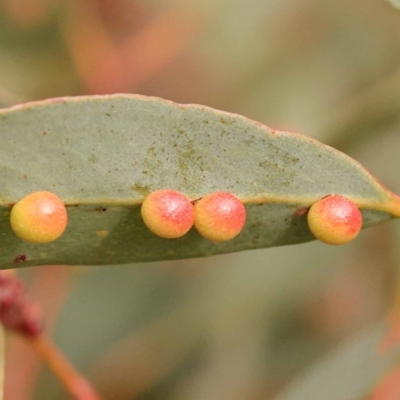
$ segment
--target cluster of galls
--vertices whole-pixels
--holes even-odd
[[[187,233],[193,225],[203,237],[209,240],[218,242],[232,239],[240,233],[244,225],[246,217],[245,208],[239,199],[227,192],[219,192],[210,194],[193,203],[184,194],[171,190],[159,190],[149,195],[144,201],[141,211],[144,222],[151,231],[162,238],[178,238]],[[356,205],[348,199],[338,195],[330,195],[314,203],[308,211],[307,219],[310,230],[317,239],[327,244],[336,245],[347,243],[355,238],[361,230],[362,224],[362,216]]]
[[[194,226],[202,236],[211,241],[226,241],[232,239],[240,233],[245,223],[246,215],[244,206],[240,200],[232,194],[225,192],[218,192],[209,194],[197,201],[193,205],[189,198],[182,193],[172,190],[158,190],[147,196],[142,205],[141,212],[144,222],[149,229],[158,236],[171,239],[180,237],[184,235]]]
[[[171,239],[178,238],[184,235],[194,226],[203,237],[211,241],[218,242],[230,240],[237,236],[243,228],[246,218],[245,207],[238,198],[228,192],[218,192],[207,195],[199,200],[192,202],[185,194],[169,189],[154,191],[144,199],[141,209],[141,214],[144,222],[151,232],[163,238]],[[15,204],[11,211],[10,218],[11,225],[16,235],[27,242],[39,244],[52,242],[62,235],[67,225],[67,214],[65,206],[61,199],[51,192],[42,191],[30,194]],[[356,205],[348,199],[338,195],[329,195],[316,202],[308,211],[307,217],[309,228],[316,238],[325,243],[335,245],[347,243],[355,238],[361,230],[362,224],[362,216]]]

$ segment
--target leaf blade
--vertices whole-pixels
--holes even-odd
[[[241,116],[194,105],[183,106],[164,100],[135,95],[113,95],[55,99],[15,107],[0,111],[0,133],[3,145],[0,151],[0,204],[3,208],[0,224],[4,248],[8,250],[0,256],[0,268],[9,268],[18,255],[25,255],[28,259],[23,265],[57,264],[84,264],[97,265],[204,256],[248,249],[306,242],[313,239],[301,211],[326,194],[337,193],[350,198],[363,208],[365,226],[400,215],[400,201],[357,162],[336,150],[301,135],[276,131]],[[139,207],[146,194],[161,188],[180,190],[195,200],[210,192],[222,190],[232,192],[245,203],[248,215],[246,226],[242,234],[232,241],[216,245],[205,240],[193,231],[183,238],[172,241],[158,238],[149,233],[141,221]],[[24,195],[37,190],[50,190],[59,195],[68,206],[70,224],[63,238],[50,245],[34,246],[23,243],[15,238],[8,225],[8,207]]]

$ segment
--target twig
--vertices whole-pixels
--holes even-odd
[[[376,385],[370,394],[363,399],[366,400],[387,400],[396,399],[400,398],[400,387],[399,383],[400,375],[400,369],[398,366],[393,369],[385,374]]]
[[[27,341],[39,355],[50,367],[69,393],[77,400],[100,400],[100,398],[85,378],[79,374],[55,345],[43,333],[43,327],[40,308],[26,299],[25,288],[13,272],[10,271],[0,272],[0,321],[6,328],[25,337]]]
[[[82,376],[77,371],[61,352],[51,340],[44,335],[39,335],[30,341],[30,342],[36,352],[49,366],[60,381],[72,396],[77,400],[100,400],[100,398],[86,379]]]
[[[3,400],[4,394],[4,383],[5,361],[4,363],[5,357],[5,344],[4,331],[3,327],[0,326],[0,400]]]
[[[36,385],[42,366],[42,362],[31,349],[26,341],[18,335],[13,335],[8,338],[7,345],[7,354],[5,395],[7,399],[20,400],[26,400],[31,399],[33,391]],[[61,268],[58,266],[45,266],[34,269],[34,276],[32,281],[27,288],[28,296],[38,302],[41,306],[46,316],[46,322],[45,331],[47,335],[51,336],[58,314],[61,309],[74,281],[72,278],[72,268]]]

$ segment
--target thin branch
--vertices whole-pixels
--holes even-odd
[[[68,392],[77,400],[100,400],[100,398],[90,384],[73,366],[50,339],[43,335],[39,335],[36,337],[31,339],[30,342],[36,352],[48,365]]]
[[[26,295],[25,288],[21,281],[16,276],[14,271],[5,271],[0,273],[0,320],[4,327],[15,333],[21,334],[38,354],[49,366],[75,400],[100,400],[100,398],[86,379],[82,376],[79,373],[65,357],[49,338],[43,334],[43,326],[41,309],[35,304],[27,300]]]
[[[4,382],[5,362],[5,337],[4,330],[2,326],[0,326],[0,400],[3,400],[4,394]]]
[[[63,305],[72,286],[76,281],[72,279],[73,273],[73,268],[61,268],[58,266],[47,266],[35,268],[33,279],[27,288],[27,293],[29,298],[33,299],[40,304],[46,316],[46,322],[45,331],[47,335],[51,336],[59,312]],[[31,398],[43,365],[42,361],[39,359],[29,346],[29,344],[18,335],[12,335],[8,338],[7,345],[7,354],[6,373],[7,379],[5,385],[5,397],[15,400],[27,400]]]

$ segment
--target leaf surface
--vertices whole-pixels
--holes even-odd
[[[276,131],[241,116],[194,105],[184,106],[160,99],[134,95],[112,95],[54,99],[3,109],[0,113],[0,232],[2,243],[0,268],[8,268],[23,265],[65,264],[80,265],[101,265],[195,257],[306,242],[314,239],[307,226],[304,210],[326,194],[337,193],[352,199],[363,211],[364,227],[400,215],[400,201],[356,161],[334,149],[301,135]],[[185,193],[194,201],[211,192],[228,191],[239,197],[246,205],[247,221],[243,233],[229,242],[215,244],[204,239],[193,229],[184,237],[174,240],[160,239],[147,230],[140,217],[140,205],[147,194],[160,188],[171,188]],[[9,212],[12,205],[25,195],[37,190],[49,190],[60,196],[68,207],[69,223],[67,230],[58,241],[46,245],[33,245],[22,242],[13,233],[9,225]]]

